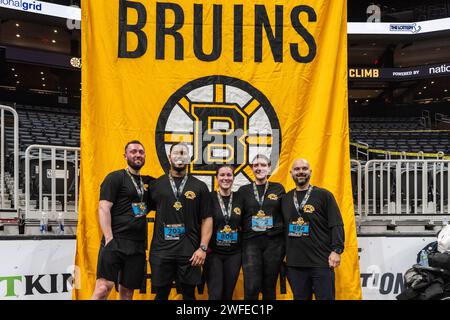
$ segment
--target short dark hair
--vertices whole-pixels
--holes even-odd
[[[269,166],[271,166],[271,162],[270,158],[263,154],[257,154],[253,159],[251,162],[252,166],[254,162],[258,159],[263,159],[267,162]]]
[[[235,166],[230,164],[221,164],[216,166],[216,177],[218,174],[220,169],[225,168],[230,168],[232,170],[233,174],[234,177],[234,174]]]
[[[169,150],[169,153],[170,155],[174,147],[180,145],[186,148],[189,153],[189,149],[187,144],[183,142],[177,142],[179,143],[172,144]]]
[[[125,145],[125,149],[124,150],[126,154],[127,149],[130,144],[138,144],[140,145],[145,149],[144,145],[139,141],[137,140],[133,140],[129,142]]]

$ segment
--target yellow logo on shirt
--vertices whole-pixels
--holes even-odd
[[[191,199],[191,200],[195,199],[196,195],[195,192],[191,191],[186,191],[185,194],[184,194],[187,199]]]
[[[267,197],[268,199],[273,200],[278,200],[278,196],[277,195],[272,193],[271,195],[270,193]]]
[[[144,184],[143,187],[144,191],[148,191],[148,184]]]
[[[235,207],[237,208],[234,208],[233,212],[237,215],[241,215],[241,209],[239,207]]]
[[[313,213],[315,210],[315,208],[311,205],[308,204],[304,206],[303,211],[306,213]]]

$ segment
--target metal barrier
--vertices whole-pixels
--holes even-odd
[[[19,151],[19,118],[17,112],[13,108],[4,105],[0,105],[0,173],[0,209],[8,209],[17,210],[18,206],[18,202],[19,174],[18,157]],[[14,147],[13,154],[13,191],[12,189],[13,201],[12,206],[6,206],[5,203],[6,190],[5,185],[5,111],[10,112],[13,116],[14,121],[13,128],[14,141],[13,143]]]
[[[368,153],[369,146],[368,144],[360,141],[357,141],[358,146],[357,144],[356,147],[356,156],[358,161],[359,159],[360,154],[364,157],[366,161],[369,160],[369,151]],[[364,146],[363,147],[362,149],[360,146],[359,145]]]
[[[362,167],[360,162],[352,159],[351,162],[351,174],[353,194],[355,213],[359,216],[361,216],[362,212]]]
[[[403,160],[370,160],[365,164],[364,173],[364,190],[359,189],[358,193],[364,193],[364,216],[373,215],[377,216],[390,215],[429,215],[450,214],[450,175],[449,177],[450,160]]]
[[[74,147],[69,147],[42,145],[30,145],[25,152],[25,213],[28,219],[39,218],[37,213],[44,211],[54,215],[60,212],[65,212],[66,218],[76,220],[78,213],[78,194],[79,176],[80,148]],[[32,194],[32,181],[33,183],[33,194],[37,200],[36,206],[32,208],[30,199]],[[68,207],[68,198],[70,194],[74,200],[74,208]],[[70,180],[73,187],[73,195],[68,193],[68,181]],[[58,180],[58,185],[60,188],[62,179],[62,190],[57,191],[57,178]],[[49,198],[51,207],[47,209],[47,202]],[[47,182],[47,190],[44,190],[44,182]],[[62,203],[60,207],[57,207],[57,201]],[[33,161],[33,167],[29,164]]]

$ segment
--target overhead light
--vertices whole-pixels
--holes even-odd
[[[431,80],[431,84],[434,84],[436,82],[432,81]]]
[[[16,34],[16,37],[20,38],[21,37],[20,34]]]
[[[364,51],[363,56],[367,56],[367,53],[365,52]]]
[[[354,100],[355,103],[359,102],[357,101],[359,100]]]
[[[423,89],[427,89],[426,85],[425,87],[424,85]]]
[[[15,68],[11,68],[12,71],[15,71]]]
[[[13,75],[16,77],[18,77],[18,75],[16,74]]]
[[[45,83],[41,85],[44,87],[47,85]]]
[[[369,100],[367,99],[364,101],[369,102]]]
[[[16,81],[17,84],[20,84],[20,81]]]
[[[423,94],[421,93],[423,92],[418,92],[419,95]]]
[[[449,90],[445,89],[444,92],[447,92]]]
[[[45,73],[41,71],[40,74],[43,75]]]
[[[56,39],[55,41],[53,38],[52,43],[56,43]]]
[[[40,78],[43,80],[45,80],[45,78]]]
[[[53,29],[54,33],[58,33],[58,32],[55,28],[54,31]]]
[[[15,27],[20,27],[20,24],[18,23],[14,24],[17,26]]]

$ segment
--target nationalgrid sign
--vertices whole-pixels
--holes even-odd
[[[79,7],[59,5],[47,2],[41,1],[35,1],[13,0],[0,0],[0,7],[3,8],[38,14],[42,14],[47,15],[64,18],[77,21],[81,20],[81,13]]]
[[[42,3],[38,1],[38,2],[35,1],[29,2],[21,0],[0,0],[0,4],[6,7],[8,7],[12,9],[17,9],[25,11],[29,11],[40,12],[42,11]]]

